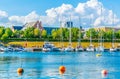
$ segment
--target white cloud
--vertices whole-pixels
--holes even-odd
[[[91,25],[98,26],[104,26],[104,25],[108,26],[112,26],[113,25],[112,21],[113,23],[113,14],[114,16],[114,24],[117,25],[115,26],[120,25],[120,20],[115,13],[114,14],[112,10],[110,10],[106,9],[103,5],[102,3],[97,0],[89,0],[89,1],[82,3],[77,3],[79,4],[75,7],[74,7],[70,4],[62,4],[61,6],[54,8],[53,8],[46,10],[46,15],[44,16],[38,14],[34,11],[25,16],[8,16],[8,14],[6,12],[2,11],[0,11],[0,19],[1,17],[8,20],[10,20],[5,24],[13,24],[17,25],[20,24],[22,25],[26,23],[26,22],[30,22],[38,20],[41,20],[44,26],[45,25],[51,25],[56,26],[54,25],[59,25],[59,20],[66,21],[70,19],[71,16],[71,20],[75,23],[74,24],[78,26],[79,22],[78,18],[80,17],[82,22],[82,25],[87,26],[87,27]],[[102,16],[101,13],[101,8],[102,10]]]
[[[2,24],[2,25],[8,21],[8,16],[7,12],[0,10],[0,24]]]
[[[11,16],[9,17],[9,21],[16,24],[25,24],[26,22],[30,22],[34,21],[39,20],[39,15],[35,13],[37,12],[34,11],[25,16]]]
[[[8,17],[8,14],[4,11],[0,10],[0,17]]]

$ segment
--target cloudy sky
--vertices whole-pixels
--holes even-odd
[[[33,0],[1,0],[0,3],[0,25],[8,26],[15,25],[22,25],[28,22],[36,21],[38,20],[42,21],[44,27],[45,26],[59,26],[59,21],[67,21],[71,19],[74,23],[74,26],[79,26],[81,22],[82,27],[83,26],[86,27],[95,26],[93,27],[110,26],[119,26],[120,24],[120,9],[119,11],[120,4],[119,6],[120,0],[83,0]],[[80,19],[82,21],[79,21],[79,17]]]

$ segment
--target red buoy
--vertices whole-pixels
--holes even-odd
[[[102,70],[101,73],[102,75],[106,76],[108,73],[108,71],[106,70]]]
[[[24,71],[23,68],[19,68],[18,67],[17,72],[20,77],[22,75]]]
[[[59,72],[61,75],[65,73],[66,69],[65,66],[60,66],[59,68]]]

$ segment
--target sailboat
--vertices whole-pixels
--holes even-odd
[[[104,50],[104,46],[102,44],[102,32],[99,33],[101,33],[100,36],[100,41],[99,45],[96,49],[96,51],[101,52],[105,51]]]
[[[95,50],[93,45],[92,44],[91,33],[90,31],[90,44],[87,48],[86,51],[90,52],[94,52],[94,50]]]
[[[110,53],[111,52],[117,51],[117,49],[114,44],[114,39],[115,41],[114,37],[115,39],[114,33],[114,29],[113,27],[112,37],[112,45],[110,49]],[[114,14],[113,16],[113,25],[114,27]]]
[[[100,36],[99,46],[95,49],[97,50],[95,51],[102,52],[104,51],[104,47],[102,43],[103,41],[102,37],[103,39],[103,35],[102,30],[99,30]],[[101,16],[102,16],[102,6],[101,8]],[[102,17],[101,17],[101,21],[102,21]],[[98,37],[98,39],[99,39],[99,38]]]
[[[79,38],[78,45],[75,50],[78,52],[84,51],[84,49],[81,45],[81,33],[80,35],[81,31],[81,25],[79,28]]]
[[[63,30],[64,25],[62,28],[62,21],[60,21],[61,34],[61,44],[60,51],[63,52],[65,51],[64,44],[62,43],[63,41],[63,32],[62,34]]]
[[[86,49],[86,51],[90,52],[94,52],[95,50],[93,45],[92,44],[92,40],[91,33],[91,29],[90,31],[90,44]]]
[[[70,23],[69,26],[70,24],[69,31],[69,44],[67,48],[65,48],[65,51],[68,52],[73,52],[74,50],[73,46],[72,48],[71,37],[71,24],[72,26],[71,22],[71,18],[69,22]]]

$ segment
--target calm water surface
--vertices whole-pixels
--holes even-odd
[[[58,52],[47,52],[49,53],[38,52],[32,53],[34,52],[6,52],[8,53],[0,54],[0,79],[120,79],[120,52],[111,52],[113,53],[108,52],[104,52],[100,53],[103,55],[100,57],[96,57],[96,54],[99,52],[68,52],[64,53]],[[64,75],[59,75],[58,67],[62,65],[63,65],[66,67],[66,71]],[[18,76],[18,75],[16,72],[17,68],[18,68],[20,67],[24,68],[24,73],[22,76]],[[104,69],[107,69],[109,72],[110,73],[106,76],[102,76],[100,71]]]

